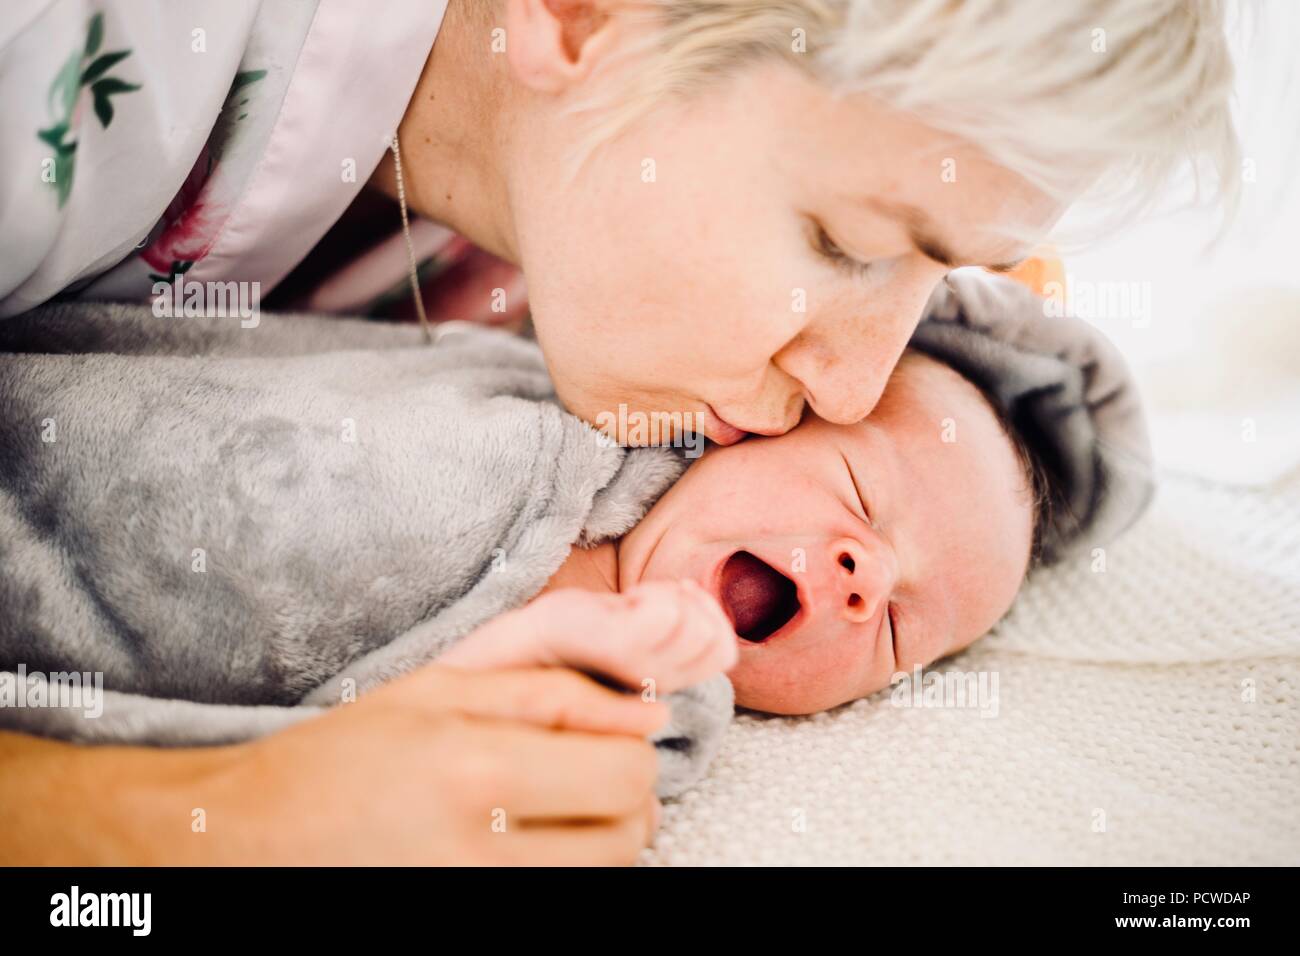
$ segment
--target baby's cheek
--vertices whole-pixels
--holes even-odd
[[[962,635],[953,636],[949,635],[942,640],[919,650],[914,663],[924,667],[928,667],[960,653],[979,641],[988,634],[989,629],[982,629],[973,638]],[[906,659],[900,669],[906,670],[913,666],[913,662]]]
[[[853,675],[860,674],[861,662],[843,659],[844,654],[798,653],[788,647],[756,645],[752,648],[741,647],[739,664],[728,674],[735,688],[737,704],[750,709],[782,714],[810,714],[827,710],[863,696]],[[879,687],[887,686],[889,674],[881,676]]]

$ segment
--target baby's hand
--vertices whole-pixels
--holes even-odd
[[[476,631],[439,659],[439,663],[471,669],[543,665],[565,666],[602,675],[631,689],[661,695],[698,683],[733,667],[737,659],[736,636],[724,612],[710,595],[693,582],[651,582],[617,595],[566,589],[548,593],[524,609],[500,617]]]

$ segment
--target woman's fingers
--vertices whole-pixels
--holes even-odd
[[[406,702],[433,688],[452,696],[475,691],[490,695],[501,689],[490,678],[501,676],[548,678],[553,674],[483,675],[447,670],[443,680],[401,680],[401,693],[390,695],[387,688],[272,735],[227,750],[224,763],[189,788],[185,805],[221,807],[225,838],[216,849],[235,861],[254,853],[260,862],[303,863],[469,864],[566,862],[600,864],[633,862],[652,829],[657,757],[643,737],[553,729],[515,720],[467,715],[472,706],[461,698],[461,708]]]
[[[646,738],[666,724],[670,713],[665,703],[610,689],[568,667],[543,665],[583,663],[567,655],[548,656],[555,648],[592,647],[582,636],[601,640],[589,661],[602,660],[605,647],[619,660],[632,648],[621,640],[631,635],[641,663],[633,668],[637,674],[670,665],[679,681],[687,671],[720,667],[732,650],[715,633],[722,613],[688,590],[673,597],[661,586],[635,598],[562,593],[498,619],[466,638],[466,650],[451,657],[455,665],[428,664],[364,696],[354,707],[389,724],[377,739],[406,753],[404,781],[429,795],[433,815],[446,823],[457,858],[478,862],[606,865],[631,863],[651,838],[659,817],[654,791],[659,759]],[[492,661],[533,660],[538,665],[499,670]]]
[[[614,820],[580,823],[563,822],[527,823],[512,833],[512,839],[492,848],[501,851],[497,859],[504,865],[583,866],[614,866],[631,864],[650,843],[657,827],[659,811],[657,801],[649,801],[639,812]]]
[[[456,711],[470,716],[522,721],[539,727],[646,738],[665,725],[671,714],[664,703],[614,691],[581,674],[567,669],[539,667],[513,670],[460,671],[434,663],[421,668],[373,692],[370,697],[382,695],[426,707],[435,712]]]
[[[520,724],[483,720],[466,720],[447,727],[447,734],[431,752],[429,759],[440,764],[439,773],[450,773],[454,800],[469,816],[481,819],[486,834],[491,823],[499,830],[512,826],[612,821],[631,816],[643,817],[657,776],[658,762],[653,746],[644,740],[627,737],[543,729]],[[454,766],[444,759],[454,754]]]

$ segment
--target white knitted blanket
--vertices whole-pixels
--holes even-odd
[[[982,671],[998,678],[997,716],[974,709],[896,707],[889,691],[809,719],[743,716],[735,722],[705,783],[666,808],[663,827],[644,864],[1300,864],[1300,469],[1262,488],[1231,487],[1166,475],[1153,508],[1129,534],[1105,550],[1105,571],[1094,570],[1093,557],[1036,574],[996,632],[935,670]]]

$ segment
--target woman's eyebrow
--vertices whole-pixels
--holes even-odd
[[[964,257],[956,254],[938,235],[939,231],[924,211],[912,205],[871,197],[862,200],[862,204],[884,216],[901,224],[907,229],[911,242],[926,257],[953,270],[979,261],[979,256]],[[983,267],[995,272],[1009,272],[1019,266],[1026,256],[1017,260],[987,265]]]

